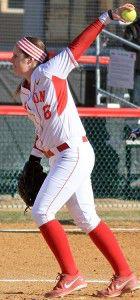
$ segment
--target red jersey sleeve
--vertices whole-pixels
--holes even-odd
[[[96,39],[96,38],[98,35],[102,30],[105,26],[98,18],[96,21],[92,23],[77,37],[68,45],[68,47],[71,51],[76,61],[77,60],[79,59],[79,58],[89,47]]]

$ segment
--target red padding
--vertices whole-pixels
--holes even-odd
[[[27,114],[27,113],[23,106],[19,106],[13,105],[9,106],[11,105],[1,105],[0,108],[0,115],[5,115],[14,116],[12,115],[19,116],[26,116]]]
[[[95,108],[82,107],[78,108],[79,115],[82,117],[100,117],[125,118],[129,117],[140,118],[140,108]],[[23,106],[7,105],[1,105],[0,108],[0,115],[9,115],[14,116],[12,115],[19,116],[26,116],[27,114]]]
[[[96,58],[97,60],[96,56],[90,55],[84,55],[79,58],[78,63],[85,64],[96,64]],[[10,61],[12,57],[13,53],[14,52],[0,52],[0,61]],[[99,59],[99,63],[105,65],[109,63],[110,59],[109,57],[104,56],[100,56]],[[53,51],[49,52],[49,54],[50,57],[55,55],[55,53],[56,52]]]
[[[13,53],[14,52],[0,52],[0,61],[10,61],[12,57]]]
[[[95,56],[84,55],[80,57],[78,61],[78,63],[85,64],[96,64],[97,57]],[[99,56],[99,63],[105,65],[109,64],[110,58],[110,57],[103,56]]]
[[[132,117],[139,118],[140,116],[140,108],[95,108],[82,107],[78,108],[79,115],[85,117],[115,117],[119,118],[124,117]]]

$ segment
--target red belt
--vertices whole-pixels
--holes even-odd
[[[61,152],[71,147],[66,143],[64,143],[56,147],[59,152]],[[47,150],[49,151],[45,151],[43,152],[46,157],[49,158],[55,155],[51,150]],[[83,136],[82,138],[82,142],[87,142],[88,140],[86,136]]]

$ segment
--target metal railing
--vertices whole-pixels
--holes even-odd
[[[136,105],[119,96],[114,93],[109,92],[101,88],[101,69],[99,61],[99,57],[101,53],[101,35],[99,35],[96,39],[96,54],[97,58],[96,63],[95,69],[96,67],[96,103],[97,105],[101,105],[101,98],[104,96],[108,96],[120,102],[121,103],[127,104],[130,107],[136,108],[140,107]],[[118,41],[122,42],[127,45],[130,46],[136,50],[139,50],[140,52],[140,46],[133,43],[106,30],[103,30],[101,34],[103,34]]]

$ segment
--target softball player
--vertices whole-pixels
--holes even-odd
[[[78,226],[87,233],[92,241],[103,254],[111,265],[115,273],[109,287],[98,292],[96,296],[103,297],[113,297],[118,296],[129,290],[133,290],[138,288],[138,282],[136,277],[131,270],[112,232],[96,213],[93,194],[90,177],[94,164],[95,159],[94,152],[86,136],[85,130],[78,115],[77,110],[68,86],[67,78],[70,72],[78,65],[77,61],[84,52],[94,41],[103,28],[113,20],[122,20],[120,16],[124,9],[134,9],[134,5],[126,4],[114,11],[109,11],[102,14],[95,22],[91,24],[59,54],[49,60],[45,51],[45,47],[41,41],[35,38],[25,37],[18,41],[14,49],[12,61],[15,73],[24,79],[20,90],[22,102],[27,111],[29,117],[34,122],[36,130],[36,141],[31,153],[30,159],[40,160],[44,155],[49,158],[50,170],[37,196],[32,210],[32,214],[44,238],[57,260],[61,270],[57,284],[54,289],[46,294],[46,297],[51,298],[62,297],[87,286],[85,279],[79,271],[71,252],[67,237],[62,226],[55,218],[56,214],[65,203],[73,218]]]

